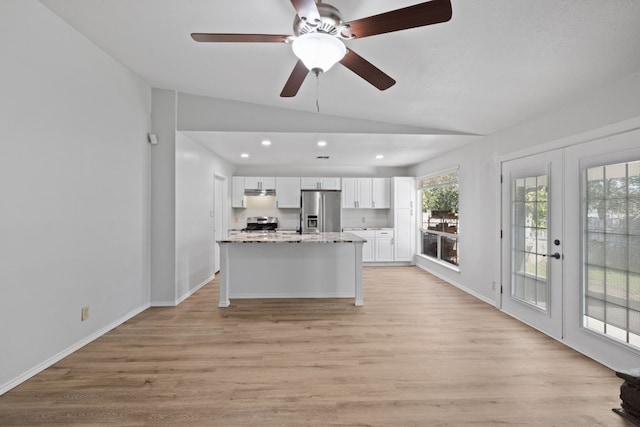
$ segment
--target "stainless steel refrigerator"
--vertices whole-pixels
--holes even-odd
[[[341,232],[341,191],[337,190],[301,190],[301,233],[337,232]]]

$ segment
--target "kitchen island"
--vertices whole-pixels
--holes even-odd
[[[221,258],[219,307],[229,307],[230,299],[269,298],[355,298],[355,306],[363,306],[362,283],[362,247],[365,240],[352,233],[331,233],[301,234],[260,233],[244,233],[233,235],[219,241]]]

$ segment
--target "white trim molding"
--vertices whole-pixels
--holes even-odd
[[[466,287],[435,271],[430,269],[425,265],[419,263],[415,264],[421,269],[456,287],[461,290],[490,305],[495,307],[495,302],[492,300],[483,296],[472,290]]]
[[[146,310],[151,305],[145,304],[128,313],[101,329],[89,336],[81,340],[41,363],[10,381],[4,384],[0,385],[0,396],[29,379],[66,357],[110,331]]]

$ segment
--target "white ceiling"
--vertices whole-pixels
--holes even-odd
[[[221,132],[181,131],[188,137],[212,149],[225,160],[238,165],[271,165],[284,166],[294,164],[300,166],[364,166],[401,167],[414,164],[471,142],[477,137],[459,135],[353,134],[281,133]],[[269,140],[272,144],[266,148],[260,143],[265,139]],[[318,140],[326,142],[326,146],[320,148],[317,144]],[[248,158],[239,158],[242,153],[249,154]],[[329,156],[329,159],[318,159],[317,156]],[[385,156],[381,159],[375,158],[379,154]]]
[[[332,116],[423,128],[426,135],[362,134],[331,134],[328,148],[336,155],[331,160],[346,165],[409,165],[474,140],[468,135],[487,135],[575,99],[592,89],[640,71],[640,0],[452,0],[453,18],[446,23],[348,41],[348,46],[398,81],[396,85],[382,93],[339,64],[320,77],[318,90],[313,76],[309,76],[295,98],[279,98],[279,94],[296,61],[289,45],[260,43],[195,43],[189,36],[193,32],[292,34],[294,11],[289,0],[40,0],[45,5],[153,87],[176,90],[180,92]],[[242,163],[238,153],[268,137],[275,144],[251,160],[255,164],[284,164],[283,159],[301,164],[319,151],[313,144],[325,135],[297,132],[259,135],[255,132],[186,132],[193,138],[205,144],[236,165]],[[418,3],[414,0],[330,0],[348,21]],[[375,154],[384,150],[386,164],[375,159]],[[316,93],[320,103],[320,113],[316,113]]]

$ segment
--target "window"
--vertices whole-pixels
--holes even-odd
[[[636,348],[640,348],[640,161],[629,162],[593,167],[586,170],[586,196],[584,200],[583,212],[585,223],[584,231],[583,306],[584,326],[590,329],[628,344]]]
[[[512,267],[512,297],[546,311],[548,307],[548,265],[547,261],[548,243],[548,176],[544,174],[515,178],[512,187],[512,195],[511,220],[512,228],[511,235],[513,240],[512,245],[511,263]]]
[[[421,191],[422,199],[422,216],[421,227],[422,243],[421,254],[454,266],[459,266],[458,240],[459,236],[459,216],[458,201],[459,197],[458,184],[458,168],[424,178],[418,181],[418,186]]]

